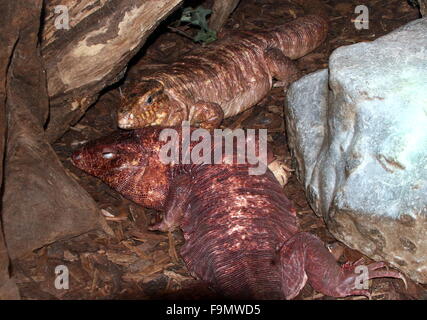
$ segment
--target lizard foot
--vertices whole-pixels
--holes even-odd
[[[295,170],[287,166],[283,161],[277,159],[269,163],[268,167],[272,172],[278,181],[281,185],[283,188],[287,183],[289,178]]]
[[[363,258],[353,263],[348,262],[341,266],[340,281],[339,279],[340,284],[337,285],[334,296],[339,297],[343,297],[351,295],[361,295],[371,299],[371,294],[368,289],[368,280],[378,278],[394,278],[401,279],[404,283],[405,287],[407,287],[406,278],[399,272],[390,270],[389,271],[385,262],[376,262],[365,265]],[[379,270],[379,269],[387,268],[384,270]]]
[[[372,279],[385,277],[401,279],[406,284],[406,280],[402,274],[396,271],[387,270],[379,270],[387,266],[385,262],[376,262],[365,265],[362,258],[353,263],[346,263],[341,266],[338,264],[333,256],[326,248],[321,240],[312,234],[304,232],[301,232],[288,239],[281,249],[282,287],[286,298],[290,299],[296,296],[307,281],[317,291],[329,296],[338,297],[344,297],[354,295],[360,295],[371,298],[368,280]]]

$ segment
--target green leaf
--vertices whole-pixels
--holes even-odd
[[[193,39],[196,42],[201,42],[206,44],[215,41],[217,38],[216,33],[214,30],[210,30],[204,31],[205,30],[200,30]]]
[[[196,35],[193,39],[193,41],[198,42],[207,43],[217,40],[216,31],[209,29],[208,24],[207,17],[213,12],[209,9],[207,9],[202,6],[199,6],[195,9],[189,7],[185,8],[182,13],[180,20],[180,22],[190,23],[192,25],[200,28],[199,32]]]
[[[203,27],[207,27],[207,16],[211,14],[213,12],[209,9],[207,9],[201,6],[199,6],[195,9],[194,9],[190,7],[185,8],[183,11],[180,21],[185,22],[187,22],[200,27],[203,28]]]

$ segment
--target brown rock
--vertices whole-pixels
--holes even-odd
[[[10,278],[9,273],[9,259],[3,236],[1,232],[0,233],[0,300],[20,299],[20,297],[18,289],[13,278]],[[1,223],[0,225],[0,229],[1,231]]]
[[[5,162],[3,204],[2,209],[2,220],[5,238],[10,258],[14,259],[56,240],[77,235],[98,227],[97,205],[89,196],[66,172],[45,137],[43,128],[48,112],[48,102],[45,77],[38,45],[38,39],[42,1],[15,0],[3,5],[7,24],[1,34],[15,35],[14,41],[9,43],[10,57],[6,63],[1,65],[7,65],[5,87],[5,95],[7,118],[7,141]]]
[[[331,233],[338,238],[354,249],[360,251],[375,260],[384,260],[399,268],[411,278],[422,283],[426,283],[427,279],[427,270],[425,260],[419,257],[427,252],[426,232],[427,228],[427,217],[420,215],[416,218],[408,217],[413,221],[410,223],[403,218],[398,220],[387,217],[371,216],[360,213],[341,210],[337,210],[334,215],[334,218],[329,221],[328,226]]]

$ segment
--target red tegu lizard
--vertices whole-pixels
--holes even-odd
[[[158,126],[130,131],[122,131],[89,143],[71,155],[74,165],[99,178],[131,200],[143,206],[164,210],[164,219],[152,229],[164,231],[180,227],[186,240],[180,252],[189,272],[208,283],[227,298],[292,299],[297,295],[307,282],[316,290],[328,296],[341,297],[352,295],[369,295],[369,291],[356,286],[361,274],[355,271],[360,263],[339,265],[320,239],[309,233],[298,231],[296,213],[273,174],[268,170],[262,175],[248,175],[249,164],[164,164],[159,157],[159,152],[166,142],[160,141],[159,137],[161,130]],[[382,261],[366,265],[366,279],[388,277],[405,279],[398,271],[380,270],[386,265]],[[180,136],[182,129],[176,128]]]
[[[183,121],[190,121],[191,125],[207,128],[217,128],[224,117],[231,117],[251,107],[261,100],[271,90],[273,77],[286,85],[298,78],[298,71],[292,61],[306,55],[317,47],[325,40],[328,29],[328,21],[321,4],[314,0],[306,4],[308,15],[268,31],[236,31],[231,35],[183,56],[176,62],[162,66],[141,77],[138,82],[127,87],[118,112],[118,126],[123,129],[132,129],[155,125],[164,126],[178,125]]]

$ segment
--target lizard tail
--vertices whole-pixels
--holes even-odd
[[[291,59],[297,59],[307,54],[312,51],[325,41],[329,27],[329,19],[328,21],[326,6],[319,0],[295,0],[297,4],[301,5],[307,14],[306,15],[288,23],[278,27],[274,38],[275,46],[282,51],[285,55]]]

